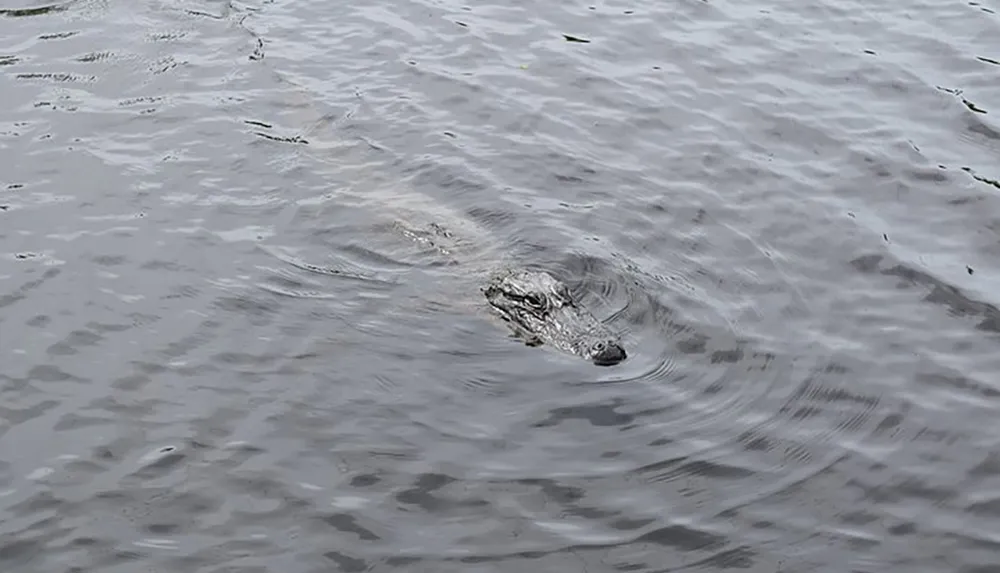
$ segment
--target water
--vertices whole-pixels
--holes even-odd
[[[1000,483],[997,284],[1000,16],[996,2],[868,2],[470,3],[385,0],[360,4],[277,0],[253,3],[2,0],[0,8],[0,560],[4,571],[715,571],[782,572],[992,571],[1000,553]],[[564,278],[586,305],[622,335],[630,359],[611,369],[518,342],[483,309],[478,287],[491,268],[512,262],[543,267]],[[387,231],[400,214],[455,229],[457,249],[449,256]]]

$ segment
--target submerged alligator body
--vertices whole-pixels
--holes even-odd
[[[466,214],[450,207],[409,185],[406,177],[396,178],[381,170],[372,170],[370,157],[358,157],[354,153],[392,152],[365,139],[366,145],[357,146],[343,141],[325,144],[311,137],[307,140],[300,136],[288,140],[342,155],[331,175],[343,182],[335,195],[337,204],[342,207],[358,207],[376,214],[388,224],[377,226],[393,235],[410,239],[401,245],[389,240],[380,254],[395,260],[427,262],[429,254],[434,265],[444,264],[451,268],[462,269],[461,274],[480,279],[480,290],[491,310],[530,346],[545,345],[603,366],[615,365],[626,359],[626,352],[613,332],[575,299],[565,284],[547,272],[500,264],[512,254],[498,247],[494,236]],[[294,106],[300,125],[311,125],[312,136],[324,120],[299,90],[292,90],[291,98],[300,101]],[[325,163],[331,162],[331,155],[324,153],[324,158],[316,157]],[[470,294],[473,289],[461,289]],[[498,268],[509,269],[497,273]]]
[[[612,366],[622,361],[628,356],[617,338],[608,328],[575,300],[565,284],[546,272],[522,269],[511,271],[495,277],[483,291],[492,309],[519,335],[530,345],[548,344],[562,351],[585,358],[601,366]]]

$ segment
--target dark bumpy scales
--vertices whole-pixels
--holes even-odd
[[[495,311],[530,345],[548,344],[565,352],[591,360],[597,365],[608,366],[620,363],[627,357],[626,352],[610,329],[574,300],[565,284],[547,273],[539,271],[518,270],[496,277],[484,290],[487,300]]]

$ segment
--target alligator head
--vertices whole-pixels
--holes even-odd
[[[518,270],[495,277],[483,291],[492,308],[530,345],[548,344],[565,352],[591,360],[597,365],[606,366],[618,364],[627,357],[626,352],[612,332],[586,309],[578,305],[565,284],[549,274],[541,271]]]

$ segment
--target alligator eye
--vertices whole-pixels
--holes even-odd
[[[543,310],[546,305],[546,301],[545,297],[535,293],[527,293],[524,298],[525,302],[530,306],[536,309]]]

